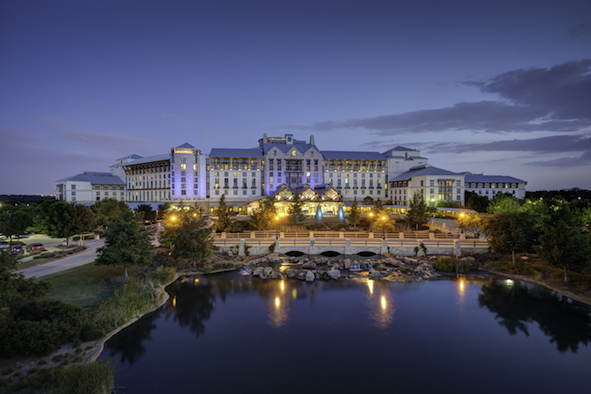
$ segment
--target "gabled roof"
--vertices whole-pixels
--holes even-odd
[[[212,148],[209,157],[220,157],[243,158],[258,158],[262,157],[261,151],[259,148],[243,149],[219,148]]]
[[[286,153],[294,149],[298,151],[303,154],[312,148],[316,149],[319,153],[320,152],[315,145],[307,144],[295,144],[291,145],[283,144],[274,144],[268,143],[263,145],[263,154],[268,153],[273,147],[277,147],[281,152]]]
[[[175,148],[184,148],[195,149],[195,147],[190,144],[186,142],[185,143]]]
[[[132,154],[118,159],[115,160],[129,159],[139,159],[143,157],[136,154]]]
[[[401,181],[407,180],[413,177],[429,175],[432,176],[463,176],[465,173],[458,173],[431,166],[432,165],[423,165],[414,167],[411,170],[401,174],[393,179],[389,180],[390,182]]]
[[[390,149],[383,153],[383,155],[385,155],[390,152],[394,151],[407,152],[413,151],[418,152],[418,150],[414,149],[407,148],[402,146],[397,146],[395,147]]]
[[[134,165],[147,163],[161,161],[169,161],[170,159],[170,155],[171,154],[167,153],[165,154],[157,155],[146,157],[127,163],[123,164],[125,166],[130,166]]]
[[[352,160],[379,160],[384,161],[388,159],[385,156],[377,152],[363,151],[323,151],[321,152],[326,159],[333,159]]]
[[[472,174],[468,173],[465,178],[465,182],[478,183],[527,183],[526,181],[522,180],[509,176],[494,175]]]
[[[118,177],[111,174],[107,172],[83,172],[85,173],[75,175],[58,181],[56,182],[72,181],[89,182],[93,185],[125,185],[125,182]]]

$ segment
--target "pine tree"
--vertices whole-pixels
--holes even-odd
[[[105,233],[105,246],[97,249],[98,258],[94,261],[96,265],[107,265],[120,266],[124,267],[123,280],[128,278],[127,267],[131,265],[150,265],[154,256],[152,249],[151,239],[150,234],[144,226],[130,210],[119,214],[117,218],[109,224]]]
[[[300,193],[295,193],[293,197],[292,204],[289,212],[290,214],[289,219],[290,223],[295,224],[299,224],[303,222],[305,217],[302,210],[304,202],[301,199]]]
[[[409,203],[410,209],[406,213],[408,223],[412,226],[415,226],[418,231],[420,225],[428,222],[427,212],[427,208],[425,202],[421,193],[415,192],[412,198]]]
[[[250,223],[252,227],[256,230],[269,230],[274,224],[276,212],[274,205],[274,203],[269,197],[260,201],[258,210],[254,212],[251,216]]]
[[[190,259],[193,267],[196,267],[196,263],[203,261],[214,253],[215,247],[211,236],[212,230],[208,225],[207,218],[202,215],[200,211],[184,211],[180,216],[178,225],[175,229],[176,233],[173,242],[174,247],[171,254],[175,258]]]
[[[230,215],[231,211],[230,207],[228,207],[225,201],[225,194],[221,194],[223,195],[219,201],[219,205],[215,212],[217,219],[215,223],[215,227],[216,231],[220,232],[224,232],[230,227],[231,223]]]
[[[356,197],[355,197],[349,213],[348,219],[349,223],[353,225],[356,229],[357,225],[361,222],[361,215],[360,211]]]

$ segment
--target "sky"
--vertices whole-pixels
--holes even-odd
[[[274,137],[290,133],[302,141],[313,135],[319,150],[385,151],[398,145],[420,150],[432,165],[452,171],[514,176],[528,182],[527,191],[578,187],[591,190],[591,0],[348,1],[296,0],[136,1],[68,1],[0,0],[0,194],[54,194],[56,181],[86,171],[107,171],[117,158],[133,154],[144,156],[166,153],[186,141],[207,154],[213,148],[254,148],[264,133]]]

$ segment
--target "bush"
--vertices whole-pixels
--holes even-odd
[[[434,261],[433,266],[435,270],[440,272],[461,273],[470,273],[470,261],[462,261],[458,259],[454,258],[444,257],[440,257]]]
[[[120,288],[116,290],[114,296],[100,303],[89,311],[90,318],[88,323],[83,329],[81,335],[84,341],[97,338],[127,322],[134,317],[155,306],[159,301],[161,294],[148,277],[144,275],[139,275],[124,282]]]
[[[82,327],[87,318],[85,313],[81,308],[58,301],[42,301],[38,302],[30,302],[21,307],[12,320],[0,328],[0,356],[11,357],[18,355],[41,355],[49,353],[64,344],[71,341],[79,335]]]
[[[111,363],[101,362],[86,364],[78,364],[68,367],[63,367],[58,370],[56,374],[59,377],[53,385],[55,394],[76,393],[111,393],[113,389],[114,379],[114,368]]]
[[[176,276],[176,268],[172,267],[169,267],[159,266],[152,274],[153,279],[157,281],[162,284],[171,282]]]
[[[213,270],[212,266],[204,266],[202,270],[204,274],[210,274]]]

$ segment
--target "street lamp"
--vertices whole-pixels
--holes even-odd
[[[373,212],[371,212],[369,213],[370,219],[370,232],[372,232],[373,228],[373,214],[374,216]]]
[[[278,232],[279,228],[278,229],[279,222],[279,218],[280,220],[279,216],[275,216],[276,226],[276,239],[280,238],[279,237],[279,230]]]
[[[384,216],[383,215],[382,220],[383,233],[383,237],[384,241],[386,239],[385,234],[385,229],[386,217]]]

